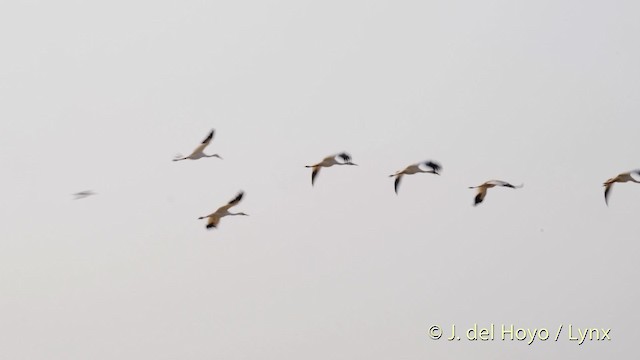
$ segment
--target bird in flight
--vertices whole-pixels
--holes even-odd
[[[205,157],[216,157],[222,160],[222,158],[219,154],[208,155],[204,153],[204,149],[208,146],[212,139],[214,135],[215,130],[212,129],[208,135],[202,142],[189,156],[182,157],[182,155],[178,155],[172,160],[174,161],[187,160],[185,159],[196,160]]]
[[[334,165],[351,165],[358,166],[351,161],[351,156],[345,152],[328,156],[318,163],[313,165],[308,165],[304,167],[308,168],[312,168],[312,187],[314,184],[317,176],[319,172],[321,167],[330,167]]]
[[[640,183],[640,169],[635,170],[619,174],[616,176],[605,181],[603,185],[605,187],[605,191],[604,195],[605,199],[605,202],[608,206],[608,197],[612,188],[613,184],[617,182],[622,183],[632,181],[630,182]]]
[[[396,194],[398,194],[398,188],[403,175],[409,175],[419,173],[430,173],[440,175],[439,172],[443,167],[438,163],[433,161],[424,161],[424,162],[413,164],[400,171],[399,171],[392,175],[389,175],[389,177],[395,177],[394,188]]]
[[[468,188],[472,189],[477,188],[477,194],[474,200],[474,207],[483,201],[487,193],[487,189],[492,188],[496,186],[500,186],[512,188],[522,188],[523,184],[516,186],[504,181],[496,180],[490,180],[478,186]]]
[[[71,194],[74,196],[74,200],[78,200],[81,199],[97,194],[90,190],[86,190],[77,193]]]
[[[249,215],[242,212],[236,213],[230,213],[228,210],[239,203],[243,197],[244,192],[240,191],[235,198],[230,201],[225,205],[219,208],[214,212],[208,215],[197,218],[200,220],[202,219],[209,218],[206,227],[207,229],[216,228],[221,218],[229,215],[233,216],[238,215],[247,216]]]

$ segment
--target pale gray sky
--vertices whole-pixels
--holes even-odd
[[[0,133],[0,164],[3,170],[0,239],[0,356],[9,359],[452,359],[633,358],[637,353],[640,294],[637,287],[640,185],[615,185],[608,209],[604,204],[602,182],[618,173],[640,167],[640,40],[639,4],[634,1],[128,1],[92,2],[6,1],[0,7]],[[430,325],[469,327],[476,323],[556,330],[561,323],[566,327],[559,341],[511,342],[432,341],[426,336]],[[236,209],[252,216],[223,219],[218,230],[208,232],[197,218],[227,202],[241,189],[247,193]],[[440,177],[422,174],[405,178],[398,197],[388,176],[410,163],[434,158],[445,167]],[[348,151],[360,166],[323,169],[312,189],[308,165],[338,151]],[[225,158],[171,163],[174,154],[190,152],[212,127],[217,133],[208,150]],[[493,189],[481,206],[472,207],[474,192],[466,188],[493,178],[525,184],[523,190]],[[611,328],[612,341],[578,344],[568,340],[567,326]],[[71,193],[92,188],[99,195],[73,202]]]

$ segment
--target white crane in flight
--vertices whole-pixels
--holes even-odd
[[[477,188],[477,194],[474,200],[474,206],[475,206],[482,202],[486,195],[488,189],[497,186],[507,187],[512,188],[522,188],[524,184],[519,185],[515,186],[507,182],[499,180],[490,180],[478,186],[468,188],[472,189]]]
[[[430,160],[411,165],[400,171],[399,171],[392,175],[389,175],[389,177],[395,177],[394,188],[396,194],[398,194],[399,185],[403,175],[410,175],[418,173],[430,173],[440,175],[439,172],[443,167],[438,163]]]
[[[208,146],[212,139],[214,135],[215,130],[212,129],[208,135],[196,149],[189,155],[183,158],[182,155],[178,155],[172,160],[174,161],[187,160],[185,159],[196,160],[205,157],[216,157],[222,160],[222,158],[219,154],[208,155],[204,153],[204,149]]]
[[[228,210],[239,203],[243,197],[244,192],[240,191],[235,198],[230,201],[225,205],[219,208],[214,212],[208,215],[197,218],[200,220],[202,219],[209,218],[206,227],[207,229],[216,228],[221,218],[227,216],[234,216],[238,215],[247,216],[249,215],[242,212],[236,213],[230,213]]]
[[[605,198],[605,202],[608,206],[608,197],[610,193],[612,187],[614,183],[618,182],[619,183],[630,182],[640,183],[640,169],[635,170],[619,174],[616,176],[605,181],[603,185],[605,188],[605,192],[604,194]]]
[[[317,176],[319,172],[321,167],[330,167],[336,165],[351,165],[358,166],[351,161],[351,156],[345,152],[340,153],[332,155],[326,157],[320,162],[316,164],[312,165],[304,166],[308,168],[312,168],[312,187],[314,184]]]

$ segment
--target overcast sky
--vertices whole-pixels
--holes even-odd
[[[6,1],[0,7],[0,164],[2,168],[0,246],[0,355],[7,359],[453,359],[632,358],[638,351],[640,303],[638,259],[640,184],[615,184],[608,208],[604,203],[602,181],[640,166],[640,25],[636,1],[302,1]],[[485,342],[430,340],[427,329],[432,325],[465,330],[474,324],[549,329],[552,339],[561,323],[565,326],[559,340],[525,342],[496,340]],[[397,197],[389,174],[427,158],[443,164],[442,176],[422,174],[405,177]],[[234,210],[249,213],[250,217],[227,217],[211,232],[200,219],[233,198],[242,189],[246,196]],[[309,165],[339,151],[348,151],[359,166],[323,168],[312,188]],[[207,151],[224,157],[172,163],[175,153],[189,154],[213,127],[217,132]],[[483,203],[473,208],[474,190],[467,189],[491,178],[525,185],[523,189],[492,188]],[[568,326],[611,329],[611,341],[569,341]],[[99,195],[75,201],[70,194],[90,188]]]

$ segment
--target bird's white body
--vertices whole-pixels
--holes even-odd
[[[195,160],[206,157],[216,157],[222,160],[222,158],[219,154],[208,155],[204,153],[204,150],[209,144],[213,138],[215,130],[211,130],[209,134],[203,141],[189,156],[183,157],[180,155],[176,156],[172,161],[188,160],[187,159],[191,160]]]
[[[197,151],[199,152],[195,152],[186,157],[185,159],[196,160],[205,157],[209,157],[209,156],[205,154],[201,151]]]
[[[409,166],[401,171],[396,172],[395,176],[400,175],[408,175],[425,172],[429,172],[425,170],[424,170],[419,167],[419,164],[415,164],[410,166]]]
[[[609,179],[604,182],[603,186],[605,186],[605,202],[608,206],[608,197],[610,193],[612,187],[614,183],[619,182],[617,183],[622,183],[631,182],[640,183],[640,169],[635,170],[619,174],[615,177]]]

